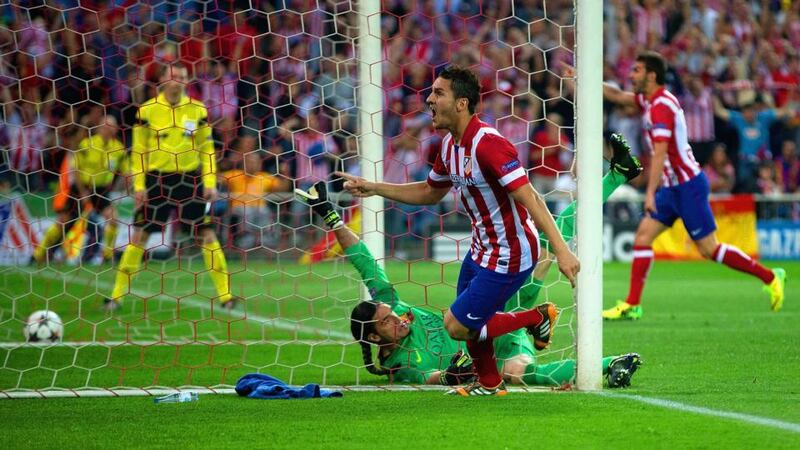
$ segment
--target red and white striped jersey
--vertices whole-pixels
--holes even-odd
[[[42,162],[46,148],[49,127],[45,123],[38,121],[32,124],[24,124],[18,123],[7,126],[10,155],[9,165],[13,170],[25,173],[34,173],[42,169]]]
[[[479,265],[499,273],[517,273],[533,267],[538,259],[539,252],[537,231],[526,208],[512,199],[510,193],[528,183],[527,173],[519,161],[515,147],[496,130],[474,116],[467,127],[459,143],[454,143],[451,133],[445,137],[435,159],[434,165],[428,176],[428,184],[436,188],[453,187],[460,191],[462,205],[471,218],[472,230],[471,257]]]
[[[682,99],[684,114],[686,118],[689,142],[711,142],[715,140],[714,116],[712,96],[709,88],[704,88],[697,97],[688,92]]]
[[[687,182],[702,171],[695,159],[688,141],[687,125],[683,110],[675,96],[663,88],[659,88],[648,100],[641,94],[636,95],[636,102],[643,114],[646,140],[652,151],[656,142],[668,142],[667,155],[665,162],[662,179],[662,185],[667,187],[674,186]]]

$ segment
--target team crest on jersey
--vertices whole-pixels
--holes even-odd
[[[464,159],[464,163],[463,167],[465,176],[467,177],[471,176],[472,168],[471,160],[471,156],[465,156]]]
[[[196,121],[190,120],[184,118],[183,124],[184,131],[184,135],[186,136],[190,136],[197,130],[198,126]]]

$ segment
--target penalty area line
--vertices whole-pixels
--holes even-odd
[[[686,404],[670,400],[640,396],[638,395],[613,393],[609,392],[596,392],[594,394],[606,397],[626,399],[659,407],[678,411],[691,413],[714,417],[730,419],[751,424],[774,428],[800,434],[800,424],[742,413],[714,409]]]

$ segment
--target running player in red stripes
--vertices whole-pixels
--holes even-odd
[[[780,311],[784,298],[785,270],[778,268],[770,271],[733,245],[718,242],[715,235],[716,225],[708,199],[710,189],[707,178],[695,159],[688,141],[687,125],[683,111],[676,97],[665,88],[666,62],[659,53],[645,52],[638,56],[629,76],[635,92],[625,92],[608,84],[604,85],[604,97],[613,103],[637,106],[643,114],[646,136],[653,154],[645,200],[645,216],[638,227],[634,242],[630,289],[626,300],[603,312],[603,317],[610,320],[642,318],[642,310],[640,304],[642,291],[653,260],[652,244],[657,237],[672,226],[677,219],[681,218],[687,231],[703,257],[759,278],[770,295],[772,311]]]
[[[457,298],[445,315],[443,324],[452,338],[466,341],[469,352],[473,359],[478,378],[475,383],[450,391],[459,395],[504,395],[506,391],[495,361],[493,339],[518,329],[525,328],[532,334],[536,349],[543,349],[549,345],[557,314],[555,306],[548,303],[529,310],[513,313],[502,312],[507,301],[529,277],[538,259],[539,252],[537,227],[545,233],[562,273],[574,284],[579,268],[578,260],[565,243],[540,195],[534,190],[512,144],[475,115],[480,89],[477,76],[467,69],[451,66],[442,71],[432,85],[432,91],[426,101],[430,108],[434,128],[448,130],[427,181],[404,184],[376,183],[344,173],[336,174],[346,179],[344,188],[356,197],[378,195],[395,201],[420,205],[437,203],[454,187],[472,221],[472,245],[463,262],[457,286]]]

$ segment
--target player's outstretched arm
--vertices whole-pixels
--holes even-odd
[[[605,82],[603,84],[603,97],[608,101],[620,105],[636,105],[635,94],[632,92],[624,91],[609,83]],[[575,90],[574,81],[576,75],[574,67],[565,65],[562,70],[562,75],[568,89],[572,92]]]
[[[341,172],[335,172],[334,175],[345,179],[344,189],[352,195],[356,197],[368,197],[376,195],[392,200],[408,204],[417,205],[429,205],[437,203],[446,195],[450,188],[436,188],[432,186],[425,181],[401,184],[396,184],[380,182],[371,182],[362,177],[355,176]]]
[[[551,250],[555,254],[560,271],[569,279],[573,287],[575,286],[575,278],[580,268],[579,262],[577,258],[571,251],[559,231],[551,214],[542,198],[528,182],[511,193],[512,198],[517,202],[522,203],[528,210],[536,226],[540,231],[544,232],[550,243]]]
[[[362,280],[373,294],[373,296],[381,294],[381,300],[393,307],[400,301],[394,294],[393,288],[383,269],[377,262],[367,247],[356,234],[345,225],[329,200],[325,182],[317,182],[309,190],[294,189],[295,197],[311,206],[313,212],[320,217],[329,229],[333,232],[349,261],[361,276]]]
[[[717,95],[713,95],[712,98],[714,113],[716,116],[725,121],[730,121],[730,111],[725,108]]]
[[[608,101],[619,105],[628,106],[632,106],[636,104],[635,95],[633,92],[624,91],[621,89],[609,83],[605,82],[603,84],[603,97]]]

